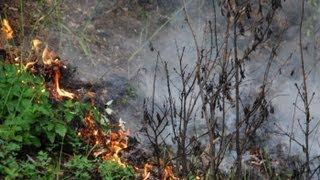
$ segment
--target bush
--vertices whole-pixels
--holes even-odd
[[[17,142],[23,145],[32,145],[38,147],[41,145],[41,140],[45,142],[47,139],[52,145],[55,141],[57,136],[64,137],[68,130],[68,123],[77,117],[81,120],[84,117],[82,112],[90,107],[88,104],[78,102],[74,102],[70,100],[58,104],[58,107],[52,107],[49,100],[49,94],[46,90],[44,80],[42,77],[34,75],[24,70],[19,66],[0,63],[0,95],[1,99],[0,110],[0,138],[8,142]]]
[[[36,76],[23,70],[19,66],[8,64],[0,64],[0,95],[1,99],[0,110],[0,138],[8,142],[12,142],[12,141],[27,145],[33,145],[37,147],[41,146],[40,137],[45,137],[52,143],[54,142],[56,133],[63,137],[66,132],[66,126],[64,121],[56,119],[51,109],[52,108],[49,102],[49,95],[44,86],[44,80],[42,77]]]

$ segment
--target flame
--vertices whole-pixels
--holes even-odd
[[[104,134],[102,129],[96,124],[94,120],[93,115],[91,112],[89,112],[84,121],[86,127],[82,129],[78,132],[79,137],[80,136],[86,141],[90,144],[95,145],[96,145],[100,148],[103,148],[96,152],[95,151],[95,156],[97,156],[101,155],[104,160],[110,160],[115,162],[122,166],[127,166],[126,163],[121,160],[120,155],[122,150],[127,148],[128,147],[128,143],[127,139],[128,133],[127,131],[120,130],[116,132],[112,132],[107,134]]]
[[[111,160],[118,163],[118,164],[122,166],[126,166],[126,164],[122,162],[120,156],[120,152],[128,147],[128,143],[127,139],[128,133],[127,131],[119,130],[120,131],[110,133],[108,137],[107,138],[107,144],[109,148],[110,152],[104,155],[103,158],[103,159],[107,160]]]
[[[3,19],[2,22],[2,26],[1,30],[2,30],[4,34],[6,39],[8,40],[13,38],[13,31],[10,25],[8,20],[7,19]]]
[[[38,61],[32,62],[34,61],[26,63],[25,67],[26,71],[27,69],[31,69],[37,62]]]
[[[84,122],[85,126],[78,132],[78,136],[82,137],[87,143],[93,145],[97,147],[94,153],[95,157],[100,156],[105,160],[113,161],[122,166],[126,167],[127,163],[121,159],[121,152],[128,147],[128,136],[129,132],[124,130],[120,130],[116,132],[112,132],[105,134],[98,124],[94,120],[92,112],[89,112],[85,118]],[[147,180],[151,178],[151,174],[153,165],[149,163],[145,163],[143,169],[136,167],[135,166],[136,172],[140,174],[143,180]],[[163,180],[180,180],[173,174],[173,165],[166,165],[162,174]]]
[[[151,171],[153,166],[151,164],[147,163],[144,165],[143,178],[143,180],[145,180],[149,179],[149,178],[151,174],[151,172],[149,171]]]
[[[55,69],[54,77],[54,81],[55,87],[57,92],[60,97],[66,97],[71,99],[75,98],[75,94],[68,92],[60,88],[60,84],[59,83],[61,75],[60,71],[58,68],[56,71]]]
[[[176,177],[175,176],[173,172],[172,167],[171,165],[167,165],[164,169],[164,177],[163,175],[164,178],[162,179],[167,180],[167,179],[170,180],[176,180],[180,179]]]
[[[34,51],[38,52],[40,51],[40,46],[42,43],[39,39],[36,39],[32,40],[32,50],[36,50]]]
[[[48,45],[46,45],[43,51],[42,56],[43,63],[46,65],[52,65],[53,61],[54,63],[53,58],[50,54],[51,54],[48,48]]]
[[[62,65],[61,61],[59,59],[55,58],[55,54],[52,50],[51,52],[48,48],[48,45],[46,45],[43,51],[42,56],[43,63],[48,66],[53,66],[53,72],[54,70],[53,76],[54,80],[55,90],[57,93],[57,99],[60,99],[64,97],[68,98],[73,99],[75,98],[75,94],[68,92],[60,88],[60,81],[61,75],[60,68]],[[36,40],[35,41],[34,39],[33,44],[35,48],[39,46],[41,42],[42,41]]]

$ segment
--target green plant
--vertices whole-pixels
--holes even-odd
[[[123,180],[134,179],[134,171],[132,167],[130,166],[124,167],[120,165],[115,162],[111,161],[104,161],[99,167],[99,171],[102,178],[102,179],[107,180]]]
[[[93,163],[85,157],[80,155],[74,155],[71,160],[66,163],[65,166],[67,169],[68,174],[67,176],[75,177],[77,179],[91,179],[91,175],[94,167]]]
[[[70,100],[59,103],[56,108],[50,104],[49,95],[45,88],[44,80],[41,76],[36,76],[24,70],[19,66],[0,63],[0,97],[2,103],[0,105],[0,138],[6,141],[13,141],[21,143],[23,145],[33,145],[38,147],[47,139],[52,144],[54,143],[57,136],[64,137],[70,128],[67,126],[73,119],[82,120],[86,111],[93,108],[89,104],[77,102]]]
[[[40,151],[37,155],[35,160],[31,159],[31,157],[30,156],[28,160],[21,163],[21,168],[20,175],[28,179],[53,179],[57,173],[56,172],[56,167],[51,157],[45,152]]]
[[[49,95],[44,86],[44,81],[42,77],[35,76],[25,71],[19,66],[8,64],[5,65],[1,63],[0,66],[0,95],[1,99],[0,110],[0,138],[8,142],[13,141],[28,145],[33,145],[38,147],[41,145],[40,138],[44,136],[50,140],[53,144],[55,137],[56,132],[61,136],[64,136],[66,130],[64,122],[55,119],[48,100]]]
[[[7,178],[12,179],[19,177],[19,169],[20,169],[17,161],[15,158],[15,157],[17,153],[21,148],[18,144],[11,142],[6,142],[1,139],[0,140],[0,177],[1,179],[1,175],[5,175]]]
[[[55,167],[53,164],[52,158],[49,157],[47,153],[40,151],[37,155],[35,159],[34,159],[29,156],[27,160],[23,161],[17,159],[17,152],[22,148],[18,144],[12,143],[7,143],[1,140],[0,141],[0,178],[3,177],[6,179],[15,179],[19,178],[36,179],[51,179],[55,176],[56,172]]]

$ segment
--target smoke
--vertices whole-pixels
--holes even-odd
[[[62,43],[60,50],[62,56],[72,64],[78,67],[79,77],[86,81],[97,81],[101,79],[106,81],[116,75],[126,77],[129,83],[136,88],[136,92],[139,98],[130,101],[129,105],[119,109],[121,118],[126,122],[129,129],[138,130],[141,114],[136,114],[142,106],[143,98],[152,98],[155,66],[159,52],[161,58],[158,62],[157,76],[155,88],[155,100],[160,106],[168,95],[166,81],[162,61],[168,62],[171,83],[179,88],[182,84],[180,79],[173,69],[178,67],[178,60],[184,46],[185,48],[183,63],[190,69],[196,64],[196,49],[190,30],[185,22],[185,17],[180,4],[175,1],[159,1],[147,18],[143,18],[146,11],[142,8],[141,12],[135,14],[137,6],[129,2],[116,7],[117,3],[110,1],[101,2],[85,1],[79,4],[79,9],[86,9],[86,11],[76,9],[70,14],[66,13],[64,18],[68,23],[68,27],[78,23],[85,27],[82,32],[83,36],[79,36],[61,35]],[[297,96],[298,91],[295,85],[301,86],[302,81],[299,49],[298,42],[298,20],[300,16],[300,4],[298,0],[284,2],[281,9],[276,13],[276,22],[273,28],[274,32],[281,32],[282,28],[287,28],[281,40],[279,49],[270,69],[269,86],[270,90],[268,94],[269,102],[274,108],[274,114],[270,115],[265,125],[268,130],[273,130],[270,134],[264,135],[269,138],[267,142],[270,149],[276,148],[278,144],[284,145],[292,155],[302,154],[303,150],[298,144],[284,135],[277,135],[273,133],[281,130],[295,137],[298,142],[304,143],[304,134],[301,129],[304,125],[303,103]],[[315,31],[304,38],[306,67],[308,74],[308,83],[309,97],[312,97],[311,108],[312,121],[311,126],[313,130],[310,136],[310,152],[312,156],[317,156],[320,150],[319,121],[320,116],[319,75],[318,64],[319,58],[316,52],[319,47],[318,41],[319,33]],[[269,47],[260,48],[253,55],[250,61],[246,61],[244,67],[246,78],[241,86],[241,96],[244,102],[251,102],[253,97],[258,94],[271,51],[272,43]],[[187,7],[198,42],[203,43],[204,46],[208,46],[207,42],[203,41],[205,25],[208,20],[214,21],[211,1],[204,0],[202,1],[190,1]],[[226,21],[217,7],[217,19],[218,41],[222,45]],[[227,126],[229,132],[233,132],[235,114],[230,110],[227,114]],[[310,22],[306,22],[304,32],[308,32],[319,25],[319,18],[312,21],[315,25],[311,27]],[[201,130],[206,124],[202,121],[198,124],[190,124],[195,125]],[[306,13],[310,15],[317,13],[309,6]],[[73,49],[72,43],[81,45],[82,49]],[[173,92],[173,97],[179,97],[179,92],[177,88]],[[240,45],[244,46],[250,42],[240,39]],[[279,41],[278,37],[273,37],[274,42]],[[171,128],[168,128],[166,133],[170,133]],[[92,50],[86,53],[86,48]],[[168,22],[163,26],[163,22]]]
[[[272,129],[271,133],[263,135],[268,137],[267,144],[271,151],[281,145],[287,148],[290,155],[298,155],[303,153],[303,149],[295,142],[285,135],[275,135],[278,133],[286,133],[293,136],[299,142],[303,145],[305,136],[301,127],[304,128],[305,120],[305,115],[303,111],[303,102],[298,97],[298,91],[295,84],[301,87],[302,81],[300,56],[298,40],[298,20],[300,16],[299,11],[299,1],[287,1],[276,15],[274,30],[280,33],[283,28],[287,28],[281,40],[277,55],[274,59],[270,71],[269,85],[270,90],[268,96],[270,102],[274,109],[274,113],[269,116],[266,126],[269,130]],[[190,30],[184,20],[184,13],[177,14],[173,21],[152,40],[152,45],[157,51],[150,51],[147,47],[133,61],[137,62],[148,70],[143,77],[144,84],[140,90],[147,97],[152,97],[154,68],[158,50],[163,60],[169,63],[172,84],[182,85],[177,75],[175,77],[173,69],[178,67],[178,51],[185,47],[186,49],[183,62],[190,67],[195,66],[196,51]],[[317,80],[319,77],[317,67],[317,58],[312,57],[312,40],[308,37],[304,39],[305,45],[311,48],[304,51],[307,72],[310,72],[308,78],[308,83],[309,97],[312,98],[311,107],[312,121],[311,126],[314,130],[310,136],[310,152],[312,156],[316,156],[320,150],[319,141],[319,122],[320,114],[318,110],[320,105],[319,98],[319,84]],[[258,94],[271,51],[272,44],[268,48],[260,48],[244,66],[247,77],[242,84],[241,89],[241,96],[250,102],[250,98]],[[208,1],[201,5],[194,3],[189,5],[188,8],[197,39],[201,42],[206,21],[212,20],[212,9],[208,9]],[[156,94],[155,98],[157,103],[161,104],[167,95],[166,78],[162,73],[164,73],[160,66],[157,73],[156,90]],[[218,36],[223,37],[224,28],[223,17],[218,12]],[[233,113],[229,111],[227,124],[229,131],[233,131],[235,117]],[[203,121],[199,121],[197,125],[199,129],[205,125]],[[178,91],[174,91],[173,97],[179,97]],[[249,42],[241,41],[244,45]],[[275,38],[274,41],[280,41],[280,39]],[[307,12],[311,14],[314,12]]]

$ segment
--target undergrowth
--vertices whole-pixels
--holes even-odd
[[[1,101],[0,106],[0,179],[52,179],[56,178],[69,179],[93,179],[127,179],[134,176],[132,168],[128,167],[117,166],[111,163],[92,158],[88,155],[90,151],[90,147],[82,142],[75,133],[84,118],[85,114],[89,111],[95,112],[96,116],[100,115],[98,111],[93,106],[88,103],[71,100],[53,103],[49,97],[49,93],[45,87],[45,82],[43,77],[35,75],[26,71],[22,65],[7,64],[0,62],[0,97]]]

